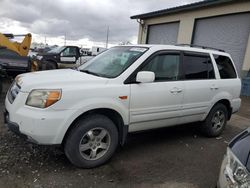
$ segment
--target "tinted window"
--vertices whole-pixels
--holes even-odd
[[[183,65],[185,75],[185,79],[189,80],[204,79],[214,79],[215,77],[213,66],[209,56],[202,56],[189,54],[185,54],[184,56],[184,60]]]
[[[226,79],[235,78],[237,77],[236,72],[233,66],[232,62],[229,57],[218,55],[214,55],[215,60],[220,74],[221,79]]]
[[[177,80],[179,75],[179,69],[180,59],[180,55],[176,54],[163,54],[155,56],[145,67],[143,67],[141,71],[151,71],[155,73],[155,81],[164,81]]]

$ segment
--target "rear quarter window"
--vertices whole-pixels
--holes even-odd
[[[235,69],[231,60],[229,57],[220,55],[213,55],[217,65],[220,75],[221,79],[228,79],[237,78],[237,75]]]

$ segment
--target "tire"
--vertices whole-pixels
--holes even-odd
[[[72,164],[78,167],[83,168],[93,168],[101,165],[107,162],[111,158],[115,151],[118,145],[118,131],[114,123],[110,119],[103,115],[90,115],[86,117],[81,119],[76,123],[74,127],[69,133],[66,139],[64,147],[64,151],[67,157]]]
[[[216,104],[210,111],[204,122],[202,122],[202,126],[200,128],[201,132],[205,135],[209,137],[216,137],[220,135],[222,135],[221,134],[225,128],[228,118],[228,111],[226,106],[220,103],[218,104]]]
[[[57,69],[57,67],[55,63],[53,62],[48,61],[47,63],[46,61],[46,70],[52,70]]]

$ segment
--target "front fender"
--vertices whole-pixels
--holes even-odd
[[[66,117],[57,135],[59,135],[55,138],[55,142],[57,143],[61,143],[68,129],[74,121],[77,118],[83,114],[91,110],[99,109],[103,109],[104,108],[113,110],[120,114],[122,118],[125,125],[128,125],[129,121],[129,115],[128,104],[127,100],[126,102],[114,100],[107,98],[101,98],[97,99],[90,99],[81,101],[80,103],[75,106],[74,107],[73,113]]]

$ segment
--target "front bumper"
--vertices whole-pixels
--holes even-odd
[[[40,109],[31,107],[25,105],[26,98],[27,100],[28,93],[20,92],[15,99],[12,104],[9,101],[8,97],[6,97],[5,102],[5,106],[6,110],[5,115],[5,122],[7,126],[10,130],[34,143],[45,145],[56,145],[61,144],[66,131],[70,124],[68,120],[74,111],[72,110],[55,110],[51,108],[44,109]]]
[[[21,133],[19,127],[20,126],[16,123],[10,121],[9,118],[9,114],[6,109],[3,114],[4,116],[4,122],[8,129],[17,135],[33,143],[37,143],[36,144],[38,143],[33,139],[30,137],[26,135]]]

